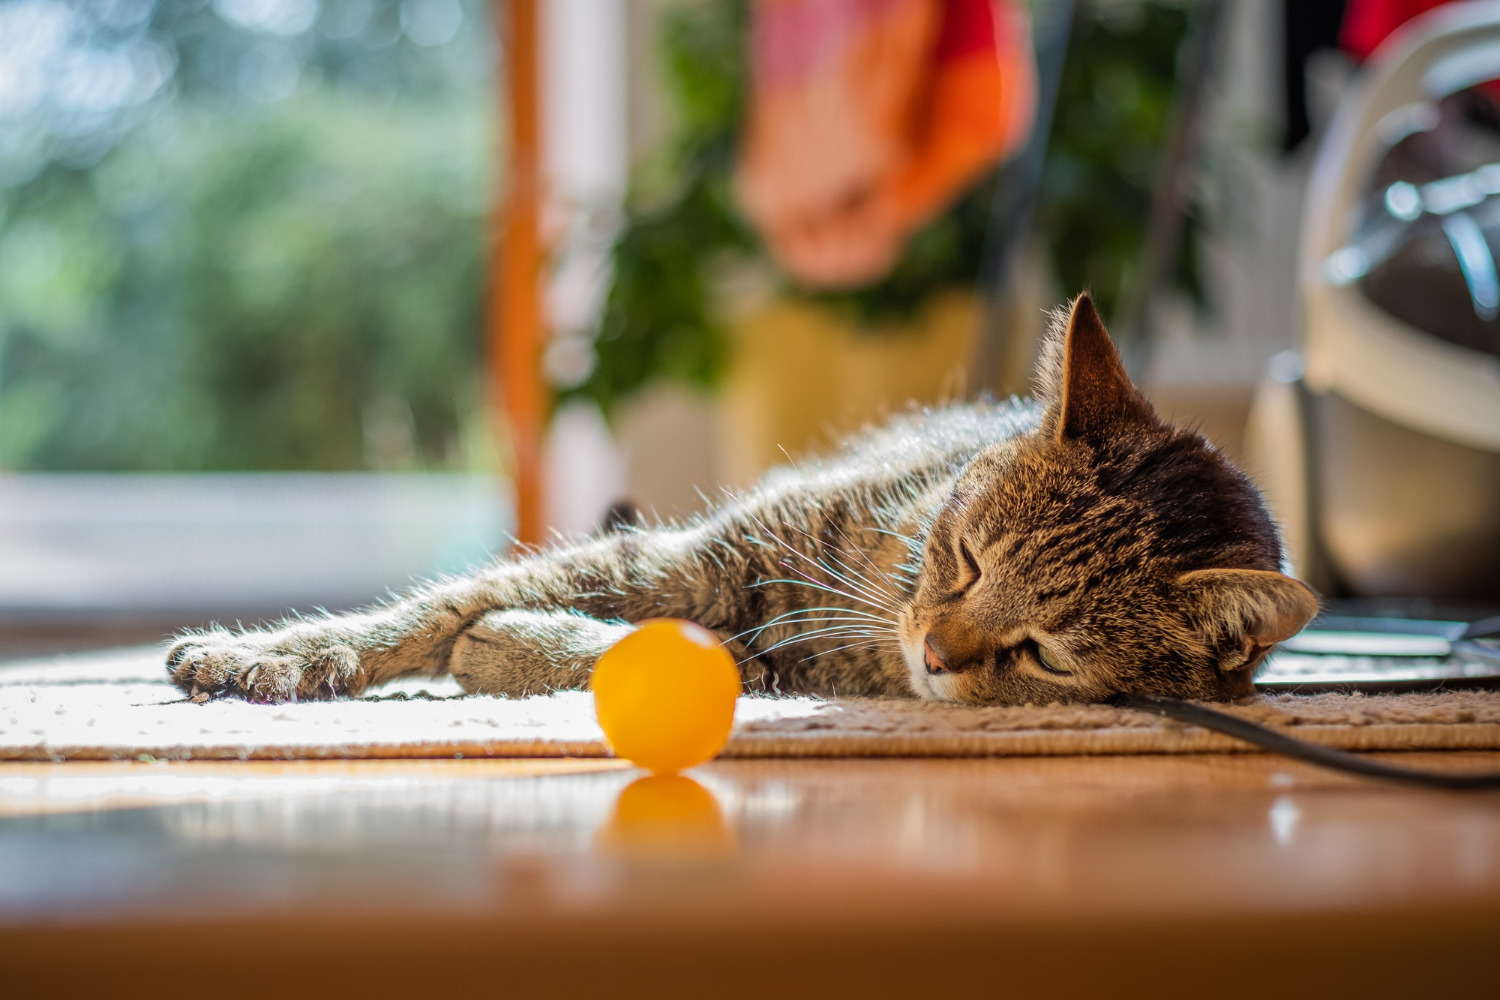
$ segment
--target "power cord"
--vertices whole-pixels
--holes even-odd
[[[1461,640],[1471,640],[1496,636],[1500,636],[1500,615],[1469,623],[1460,637]]]
[[[1453,789],[1500,789],[1500,772],[1445,773],[1397,766],[1369,759],[1361,755],[1334,749],[1284,735],[1276,730],[1197,704],[1172,698],[1151,695],[1119,693],[1106,700],[1113,707],[1137,710],[1222,733],[1282,755],[1339,771],[1406,784]]]

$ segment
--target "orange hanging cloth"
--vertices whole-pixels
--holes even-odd
[[[754,0],[751,43],[752,92],[737,181],[742,206],[780,265],[796,280],[813,287],[852,287],[876,281],[893,266],[908,235],[948,205],[983,170],[1019,147],[1028,136],[1035,111],[1036,83],[1028,15],[1022,0]]]

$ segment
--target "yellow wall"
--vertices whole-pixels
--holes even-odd
[[[723,476],[730,484],[746,485],[770,466],[816,451],[827,451],[841,436],[905,407],[908,402],[933,403],[961,397],[965,390],[964,375],[980,320],[979,302],[971,294],[955,293],[934,298],[908,325],[862,331],[834,310],[799,302],[775,300],[739,320],[733,327],[734,359],[721,396],[721,459]]]

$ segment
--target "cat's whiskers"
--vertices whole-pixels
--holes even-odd
[[[752,643],[763,631],[778,625],[812,624],[833,621],[848,621],[889,627],[897,624],[892,620],[862,611],[835,606],[812,608],[802,608],[784,613],[758,626],[733,636],[732,639],[741,639],[749,636]],[[838,616],[818,614],[819,612],[838,612]]]
[[[896,644],[897,640],[893,635],[883,636],[876,633],[846,626],[842,626],[798,634],[780,641],[765,649],[756,651],[758,655],[763,655],[791,646],[819,639],[827,639],[857,638],[864,642],[879,642]]]
[[[858,557],[885,583],[900,588],[888,572],[872,560],[865,548],[855,543],[848,535],[841,526],[836,525],[835,530],[845,539]],[[885,590],[891,597],[899,599],[899,594],[892,592],[881,583],[881,589]]]
[[[895,620],[882,615],[878,615],[861,609],[853,609],[839,605],[829,605],[827,606],[805,607],[785,612],[766,622],[761,628],[767,627],[778,622],[802,615],[810,615],[822,612],[833,612],[843,615],[848,615],[883,623],[894,624]]]
[[[791,555],[817,567],[838,582],[852,584],[851,580],[828,565],[802,552],[778,536],[772,535]],[[865,602],[890,610],[888,603],[880,593],[862,590]],[[780,565],[805,577],[808,575],[782,559]]]
[[[866,629],[854,626],[840,625],[798,633],[778,641],[760,652],[766,652],[787,646],[822,638],[834,638],[857,637],[873,639],[883,637],[879,630]]]
[[[809,587],[823,592],[845,597],[849,599],[875,608],[882,611],[889,611],[894,610],[883,605],[858,596],[828,585],[816,580],[793,567],[783,563],[783,567],[804,577],[802,580],[783,578],[757,581],[753,586],[768,586],[774,584],[786,584]]]
[[[839,606],[794,609],[736,637],[750,636],[748,643],[754,643],[768,629],[778,626],[796,627],[798,631],[754,653],[764,655],[801,644],[845,640],[855,640],[804,657],[802,663],[830,653],[855,649],[901,649],[898,617],[904,597],[901,583],[879,565],[837,524],[830,525],[845,545],[819,538],[795,524],[784,521],[782,526],[811,543],[814,553],[810,554],[755,518],[762,533],[762,544],[771,539],[785,554],[779,564],[795,577],[757,581],[756,586],[783,584],[806,587],[841,598],[880,613]]]
[[[884,633],[897,634],[894,627],[858,619],[844,618],[820,618],[802,620],[783,624],[792,627],[817,624],[817,629],[799,628],[783,639],[777,640],[778,644],[797,637],[813,636],[835,630],[857,630],[867,634]],[[745,640],[747,647],[759,642],[766,628],[753,630],[754,634]]]
[[[803,658],[800,662],[809,662],[822,656],[850,649],[879,648],[892,642],[888,639],[878,639],[853,643],[827,650],[820,651]],[[895,644],[898,650],[900,644]]]
[[[883,594],[873,588],[868,580],[864,579],[862,574],[856,574],[863,581],[863,585],[800,550],[767,526],[764,522],[752,516],[753,520],[765,535],[774,540],[791,555],[816,566],[835,580],[859,591],[859,596],[821,583],[783,559],[780,565],[805,578],[813,585],[830,593],[835,593],[888,612],[896,611],[889,598],[895,595]],[[801,534],[815,544],[820,544],[818,540],[804,530],[783,520],[784,525]],[[798,581],[782,580],[773,582],[795,583]],[[837,545],[828,547],[838,549]]]
[[[780,640],[765,648],[762,652],[767,652],[782,647],[816,639],[854,637],[873,638],[896,635],[895,633],[877,629],[871,629],[848,625],[839,625],[797,633]]]
[[[835,570],[820,559],[814,560],[788,544],[789,549],[808,561],[814,561],[833,577],[871,597],[886,603],[898,596],[835,556],[831,557],[843,568],[844,573]],[[804,529],[789,523],[783,522],[790,529],[802,535],[814,544],[843,555],[849,554],[838,545],[818,539]],[[854,545],[842,528],[835,524],[831,527],[869,562],[868,557]]]
[[[894,596],[877,581],[870,581],[866,576],[835,557],[834,561],[843,569],[842,573],[819,561],[826,571],[861,593],[874,599],[882,601],[888,601]]]
[[[890,606],[885,596],[867,586],[861,584],[854,579],[838,572],[824,565],[825,571],[829,577],[853,591],[870,603],[883,609],[890,610]],[[784,562],[783,565],[794,572],[799,572]]]
[[[870,634],[882,633],[897,634],[899,630],[893,625],[854,619],[825,618],[808,620],[791,624],[797,625],[814,624],[825,621],[840,623],[832,625],[821,625],[817,629],[800,628],[786,638],[806,637],[813,636],[828,631],[841,629],[846,630],[858,630]]]

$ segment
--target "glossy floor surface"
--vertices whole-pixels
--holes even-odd
[[[1342,778],[1264,755],[947,760],[727,761],[693,770],[691,778],[650,778],[610,760],[0,765],[0,965],[22,996],[100,989],[115,995],[313,995],[917,995],[982,988],[993,995],[1411,995],[1412,990],[1500,989],[1500,796],[1400,789]],[[1406,764],[1500,770],[1500,753],[1387,755]]]

